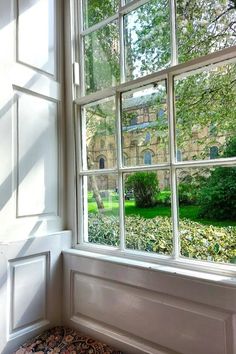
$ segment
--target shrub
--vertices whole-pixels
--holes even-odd
[[[182,183],[179,183],[178,190],[179,202],[181,205],[186,204],[196,204],[198,199],[198,189],[196,185],[192,183],[190,184],[184,182],[180,182]]]
[[[156,196],[159,192],[159,186],[157,176],[155,172],[139,172],[129,175],[127,178],[125,185],[126,190],[133,190],[135,201],[136,206],[139,207],[146,208],[154,206],[156,202],[156,199],[155,201]]]
[[[218,167],[213,171],[212,171],[206,185],[201,189],[200,194],[200,216],[205,218],[221,220],[236,220],[236,168],[224,167]]]
[[[229,139],[226,143],[225,148],[223,153],[223,157],[236,157],[236,137],[233,137]]]
[[[236,262],[236,249],[235,245],[236,235],[236,227],[229,226],[227,227],[220,227],[208,225],[203,225],[187,219],[182,219],[180,222],[181,254],[187,257],[204,260],[208,260],[220,262]],[[151,219],[145,219],[141,217],[131,217],[126,217],[125,229],[126,227],[126,244],[127,248],[170,255],[172,252],[172,227],[170,218],[166,217],[158,217]],[[109,216],[101,214],[90,214],[88,227],[89,231],[89,242],[114,246],[119,246],[119,217]]]
[[[217,167],[211,173],[206,183],[202,188],[200,192],[200,203],[201,207],[200,212],[200,216],[212,219],[223,220],[229,219],[234,220],[236,219],[236,167]],[[223,157],[232,157],[236,156],[236,137],[232,137],[226,144],[225,149],[223,153]]]

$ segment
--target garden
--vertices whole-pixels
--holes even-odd
[[[181,252],[181,256],[202,260],[236,263],[236,167],[216,167],[211,169],[192,169],[187,173],[183,170],[178,172],[179,229]],[[168,188],[160,189],[157,173],[153,172],[138,172],[125,176],[125,194],[127,193],[124,206],[125,218],[126,248],[171,255],[173,244],[171,216],[171,192]],[[102,195],[104,209],[99,211],[92,191],[88,196],[89,226],[89,242],[114,246],[119,246],[119,197],[117,191],[110,191]],[[228,157],[235,156],[236,150],[236,138],[231,138],[226,145],[221,157]]]

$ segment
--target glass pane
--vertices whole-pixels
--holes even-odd
[[[211,70],[193,74],[187,77],[175,80],[176,129],[177,139],[177,149],[181,151],[183,160],[209,159],[221,157],[236,156],[235,151],[231,152],[227,152],[227,145],[236,135],[236,73],[236,64],[227,64],[229,65],[219,66],[211,69]]]
[[[150,172],[138,172],[125,175],[124,181],[125,189],[125,222],[126,244],[126,248],[169,255],[172,253],[172,233],[171,210],[171,202],[170,181],[169,170],[160,170],[162,171]]]
[[[84,169],[105,169],[113,168],[116,164],[116,145],[115,132],[116,128],[115,111],[115,99],[111,98],[104,101],[99,101],[94,104],[83,107],[83,114],[85,125],[86,125],[85,132],[82,132],[83,146],[85,152],[84,157],[83,165]]]
[[[118,246],[120,242],[119,235],[119,201],[117,176],[113,175],[101,175],[97,176],[83,177],[84,210],[84,228],[85,242],[114,246]]]
[[[84,27],[85,29],[96,24],[109,17],[113,15],[118,11],[119,1],[120,0],[83,0],[83,9]]]
[[[125,63],[126,79],[130,80],[134,78],[140,77],[167,67],[170,65],[171,58],[170,33],[169,4],[169,0],[151,0],[151,1],[126,15],[124,19],[125,57]]]
[[[93,32],[85,36],[85,82],[86,94],[93,92],[112,86],[116,85],[119,81],[120,74],[119,67],[119,39],[117,23],[113,22],[96,31]]]
[[[124,165],[127,166],[148,165],[165,162],[169,161],[168,140],[168,125],[166,99],[166,86],[164,81],[157,84],[147,86],[139,90],[126,92],[122,96],[122,128]]]
[[[205,55],[236,44],[235,29],[236,31],[236,9],[234,1],[221,0],[193,1],[177,0],[177,27],[178,47],[179,61],[184,62],[197,57]]]
[[[216,167],[214,168],[198,168],[182,169],[178,171],[179,214],[180,214],[179,227],[181,246],[181,254],[186,257],[211,261],[236,263],[236,167]],[[236,144],[230,146],[236,150]]]

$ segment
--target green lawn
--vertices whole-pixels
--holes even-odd
[[[171,213],[171,209],[170,206],[162,205],[161,204],[151,208],[136,208],[134,200],[125,200],[125,216],[136,216],[138,215],[146,219],[150,219],[159,216],[166,216],[170,217]],[[180,206],[179,210],[180,218],[186,218],[206,225],[221,226],[236,226],[236,221],[228,221],[208,220],[202,219],[198,217],[199,207],[197,206],[189,205],[187,206]],[[103,201],[105,209],[104,214],[109,215],[118,215],[119,211],[119,204],[117,195],[115,193],[111,193],[110,198],[103,198]],[[94,199],[90,193],[88,200],[88,212],[93,213],[97,211],[97,205]]]

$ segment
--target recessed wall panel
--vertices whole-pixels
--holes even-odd
[[[55,40],[54,42],[55,33],[54,16],[55,12],[54,7],[55,5],[54,0],[17,0],[18,8],[18,59],[19,61],[54,75],[55,71]]]
[[[79,273],[74,273],[72,289],[72,316],[79,321],[81,317],[88,318],[92,321],[98,321],[107,325],[137,336],[143,339],[184,354],[197,354],[201,353],[212,354],[223,354],[230,353],[227,348],[226,341],[227,324],[231,322],[231,314],[220,310],[216,310],[192,303],[184,302],[176,298],[119,283]]]
[[[47,255],[41,255],[14,261],[10,261],[10,277],[11,289],[10,293],[11,301],[11,320],[10,331],[13,332],[17,330],[28,326],[41,320],[45,320],[46,316],[46,297],[47,275],[46,276],[47,268]]]
[[[17,195],[17,217],[44,214],[57,214],[58,174],[57,133],[57,104],[53,102],[26,94],[19,94],[18,99],[18,107],[17,112],[18,120],[18,132],[17,173],[18,186]]]

